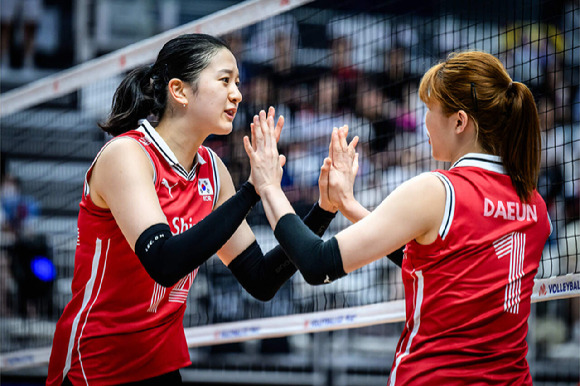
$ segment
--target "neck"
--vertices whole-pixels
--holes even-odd
[[[453,165],[459,159],[467,154],[472,153],[479,153],[486,154],[489,152],[484,151],[482,147],[476,142],[473,143],[469,145],[462,146],[455,151],[451,158],[451,165]]]
[[[205,139],[205,137],[201,135],[190,126],[182,124],[178,121],[167,121],[161,120],[156,129],[159,134],[164,140],[173,152],[179,162],[188,172],[192,169],[198,148],[199,148]]]

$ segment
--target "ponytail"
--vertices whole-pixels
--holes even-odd
[[[141,66],[131,71],[120,84],[114,95],[111,111],[106,121],[98,124],[100,128],[111,135],[116,136],[136,128],[139,120],[145,118],[152,113],[155,104],[153,87],[151,83],[149,66]]]
[[[503,128],[504,134],[499,150],[505,168],[520,199],[525,202],[530,198],[531,194],[536,187],[540,170],[541,148],[541,139],[539,119],[535,102],[532,93],[523,83],[513,82],[508,88],[506,95],[506,122]]]
[[[196,90],[197,81],[201,73],[210,63],[219,50],[224,49],[231,50],[225,42],[219,38],[204,34],[184,34],[167,41],[160,51],[155,62],[152,66],[143,66],[131,71],[121,83],[115,93],[110,114],[105,122],[98,124],[104,131],[115,136],[137,128],[139,120],[154,115],[159,122],[168,110],[168,92],[167,87],[170,80],[176,78],[188,83]]]

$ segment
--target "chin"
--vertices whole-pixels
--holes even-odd
[[[216,130],[213,134],[218,135],[226,135],[230,134],[233,130],[233,125],[231,124],[227,125],[225,125]]]

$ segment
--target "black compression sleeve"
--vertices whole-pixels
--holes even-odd
[[[325,232],[329,225],[336,215],[336,213],[326,211],[319,206],[318,202],[316,202],[311,209],[308,214],[304,217],[303,221],[306,226],[316,234],[319,236],[323,236],[324,232]]]
[[[296,272],[296,268],[284,253],[281,247],[277,246],[264,255],[255,240],[250,246],[233,260],[228,266],[236,278],[248,293],[258,300],[265,301],[271,300],[280,287]]]
[[[251,184],[247,182],[241,186],[239,191],[201,221],[180,235],[172,236],[169,226],[165,224],[156,224],[144,231],[139,237],[135,245],[135,252],[149,275],[157,282],[166,287],[172,286],[183,277],[199,266],[218,251],[224,245],[237,229],[259,197]]]
[[[337,240],[333,237],[329,240],[325,242],[310,231],[295,214],[287,214],[280,219],[277,224],[274,233],[277,239],[287,255],[300,271],[306,281],[310,284],[314,285],[328,283],[346,275],[343,268],[342,260]]]
[[[257,299],[264,301],[270,300],[284,283],[296,272],[296,268],[288,258],[281,247],[277,246],[264,255],[256,242],[254,242],[231,262],[228,267],[247,292]],[[336,214],[323,210],[316,202],[303,220],[306,226],[320,236],[322,236]]]

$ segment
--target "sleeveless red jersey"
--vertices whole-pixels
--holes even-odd
[[[449,171],[434,171],[446,188],[446,202],[445,215],[436,241],[429,245],[421,245],[414,241],[407,244],[402,267],[403,282],[405,287],[406,321],[403,332],[398,344],[388,385],[533,385],[526,357],[527,349],[526,337],[532,290],[544,245],[552,229],[545,203],[536,191],[529,202],[523,204],[517,195],[509,177],[504,171],[499,157],[481,154],[467,154],[455,163]]]
[[[183,318],[188,292],[197,272],[192,272],[169,289],[159,285],[149,276],[124,237],[110,211],[97,207],[91,200],[87,182],[92,172],[92,165],[86,176],[78,220],[78,236],[72,285],[72,299],[57,322],[49,366],[47,385],[60,385],[65,375],[75,384],[92,384],[105,385],[131,382],[157,376],[191,364],[183,328]],[[114,138],[130,138],[138,142],[149,157],[154,168],[154,183],[161,207],[169,223],[172,233],[178,234],[192,227],[212,211],[219,194],[219,179],[215,153],[203,146],[198,149],[197,162],[189,173],[180,165],[172,151],[146,120],[139,128]]]

